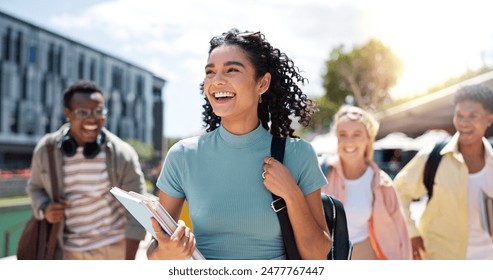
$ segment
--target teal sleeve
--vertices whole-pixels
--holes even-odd
[[[303,193],[306,195],[319,189],[327,183],[327,180],[320,168],[316,153],[311,144],[301,139],[291,139],[288,143],[285,158],[285,164],[291,172]]]
[[[171,196],[178,198],[184,198],[185,194],[182,187],[182,183],[183,169],[182,167],[185,155],[184,156],[183,150],[184,150],[180,142],[178,142],[170,148],[164,162],[163,167],[159,176],[156,184],[162,191]]]

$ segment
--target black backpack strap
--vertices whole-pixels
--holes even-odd
[[[327,226],[328,224],[329,233],[331,234],[332,246],[327,258],[333,260],[334,260],[335,234],[334,232],[335,222],[334,222],[337,218],[337,211],[334,204],[332,197],[324,193],[322,193],[321,197],[325,215]]]
[[[445,139],[435,144],[435,145],[427,159],[424,170],[423,178],[423,182],[427,190],[428,196],[428,203],[433,195],[433,189],[435,176],[440,162],[442,157],[440,153],[444,146],[448,143],[449,139]]]
[[[351,259],[352,253],[352,244],[349,239],[346,216],[344,208],[342,202],[334,198],[327,194],[322,193],[322,201],[324,209],[326,221],[330,232],[332,240],[332,247],[328,255],[327,259],[332,260],[347,260]]]
[[[281,228],[287,259],[292,260],[300,260],[301,258],[298,251],[294,237],[294,233],[289,219],[285,203],[283,199],[276,195],[272,193],[273,201],[271,204],[272,208],[276,212],[280,222]],[[273,136],[271,146],[271,156],[277,160],[282,163],[283,162],[285,146],[286,138],[277,137]]]

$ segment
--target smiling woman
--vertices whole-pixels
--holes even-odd
[[[182,259],[190,257],[196,246],[207,259],[287,259],[277,214],[271,207],[273,193],[285,201],[290,222],[296,237],[296,245],[302,259],[326,259],[331,244],[322,206],[320,188],[326,181],[318,166],[318,161],[314,150],[310,144],[294,135],[294,130],[291,126],[293,116],[306,126],[314,112],[312,101],[302,92],[298,84],[305,82],[289,56],[272,46],[261,32],[243,32],[233,29],[211,39],[209,54],[205,67],[205,77],[201,87],[205,100],[203,119],[208,132],[203,135],[183,140],[172,146],[168,153],[157,184],[161,190],[160,201],[170,214],[177,220],[185,200],[188,205],[194,232],[182,224],[170,238],[163,233],[158,235],[158,242],[151,242],[147,255],[151,259]],[[281,137],[286,139],[285,155],[283,163],[270,157],[272,137]],[[155,231],[161,232],[156,223]]]
[[[358,107],[350,106],[344,106],[335,114],[335,132],[338,142],[338,156],[329,163],[333,166],[327,174],[328,184],[323,187],[322,191],[329,194],[342,201],[347,214],[349,239],[354,243],[352,259],[360,260],[411,259],[411,245],[404,218],[400,210],[400,205],[390,177],[376,165],[373,159],[373,144],[378,131],[379,125],[371,114]]]

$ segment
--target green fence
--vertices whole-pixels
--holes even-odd
[[[0,199],[0,258],[16,255],[18,241],[25,224],[32,215],[32,213],[29,198],[25,197],[16,197],[14,198],[6,198]]]

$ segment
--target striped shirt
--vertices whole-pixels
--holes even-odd
[[[100,152],[94,159],[85,159],[82,153],[83,148],[78,146],[77,153],[72,157],[64,156],[64,167],[63,165],[65,191],[64,192],[64,197],[66,204],[65,214],[64,249],[76,251],[87,251],[117,242],[124,238],[124,228],[126,223],[125,210],[109,191],[111,187],[106,166],[106,156],[105,152]]]

